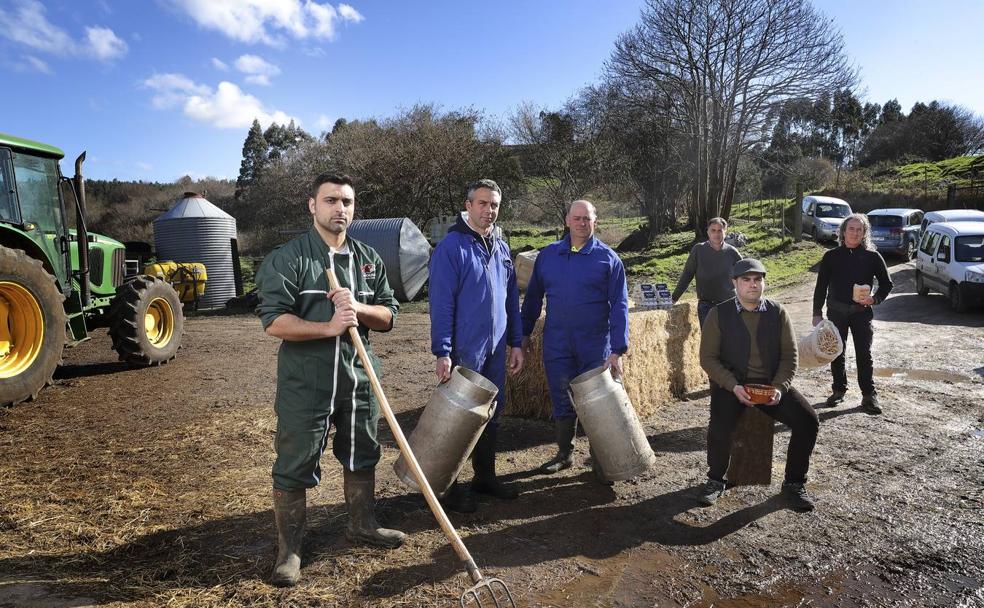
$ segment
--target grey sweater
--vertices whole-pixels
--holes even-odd
[[[736,248],[726,243],[722,244],[721,250],[715,250],[708,241],[694,245],[687,260],[682,274],[672,295],[672,299],[675,303],[686,290],[696,274],[696,291],[698,299],[716,304],[735,297],[735,293],[730,276],[731,267],[743,257]]]

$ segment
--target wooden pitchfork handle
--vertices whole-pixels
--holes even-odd
[[[400,449],[404,456],[429,506],[447,537],[475,583],[482,581],[483,577],[472,557],[441,506],[437,497],[426,478],[387,400],[364,345],[356,327],[349,327],[348,331],[352,342],[356,348],[360,359],[370,381],[371,386]],[[325,270],[331,290],[340,288],[334,271],[330,268]]]

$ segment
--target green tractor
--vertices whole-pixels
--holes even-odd
[[[86,340],[92,328],[107,327],[120,360],[141,366],[160,365],[175,357],[183,331],[184,319],[178,293],[162,279],[146,275],[126,276],[126,257],[124,244],[86,229],[84,182],[81,173],[85,152],[76,159],[74,179],[63,177],[58,163],[65,155],[59,148],[0,133],[0,407],[35,398],[40,390],[50,383],[64,349]],[[74,218],[74,228],[69,225],[70,213]]]

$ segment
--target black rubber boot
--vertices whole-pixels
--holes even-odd
[[[374,513],[374,488],[375,484],[374,469],[355,471],[344,470],[344,495],[349,517],[349,521],[346,531],[346,536],[351,542],[389,548],[395,548],[402,545],[407,535],[397,530],[382,528],[375,518]]]
[[[539,472],[545,474],[553,474],[572,466],[575,433],[576,429],[577,418],[567,418],[555,420],[555,426],[556,440],[558,447],[558,452],[552,459],[539,467]]]
[[[306,493],[304,489],[292,491],[279,490],[275,488],[273,492],[273,498],[275,521],[278,534],[278,554],[275,568],[271,580],[272,585],[282,587],[290,587],[296,585],[300,579],[301,549],[306,516]]]
[[[473,494],[455,480],[450,488],[440,500],[441,504],[446,511],[451,511],[459,513],[474,513],[477,509],[477,505]]]
[[[474,472],[474,476],[471,486],[472,492],[490,495],[500,499],[512,500],[518,498],[519,492],[513,488],[505,485],[498,481],[495,471],[496,445],[497,429],[487,426],[475,447],[472,454],[472,461]]]

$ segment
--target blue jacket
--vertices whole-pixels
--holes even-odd
[[[548,245],[537,256],[522,308],[523,335],[530,335],[540,314],[544,295],[547,302],[545,329],[546,338],[563,336],[594,344],[608,340],[612,353],[623,354],[628,350],[628,297],[624,266],[615,251],[593,236],[577,253],[571,250],[570,234],[561,240]],[[550,348],[545,340],[544,349]]]
[[[431,323],[431,350],[437,357],[450,356],[455,363],[480,371],[486,359],[503,346],[503,340],[511,347],[520,347],[522,342],[518,289],[515,272],[508,246],[499,238],[491,237],[492,251],[488,251],[480,236],[460,218],[435,249],[430,261],[429,288],[429,304]]]

